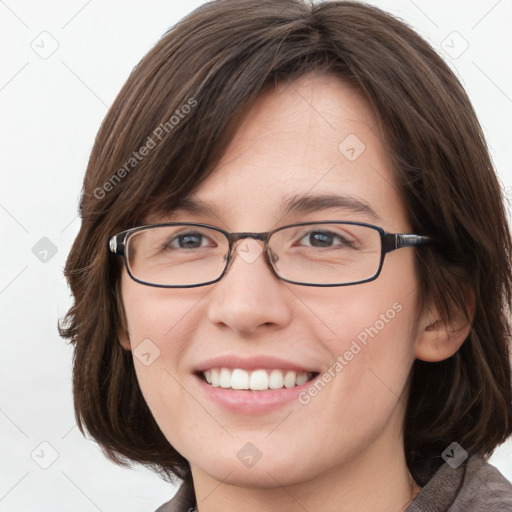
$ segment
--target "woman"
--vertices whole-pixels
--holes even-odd
[[[403,23],[376,8],[356,2],[327,2],[314,6],[299,0],[219,0],[200,7],[167,33],[134,70],[103,122],[90,158],[81,203],[82,225],[65,270],[75,299],[61,333],[75,344],[74,389],[77,423],[97,440],[109,457],[119,463],[138,462],[184,481],[176,497],[158,510],[342,510],[347,511],[512,510],[512,485],[485,460],[512,432],[511,381],[508,351],[512,289],[511,242],[500,189],[476,116],[460,83],[429,45]]]

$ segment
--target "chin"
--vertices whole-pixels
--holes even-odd
[[[248,488],[273,488],[285,485],[299,484],[312,478],[317,474],[327,470],[324,457],[318,457],[316,461],[305,458],[306,453],[300,453],[290,447],[286,448],[282,442],[270,448],[269,444],[258,453],[257,448],[249,442],[242,442],[236,441],[223,449],[219,447],[215,451],[210,449],[198,450],[188,459],[192,468],[192,473],[194,477],[199,473],[204,473],[214,480],[225,484]]]

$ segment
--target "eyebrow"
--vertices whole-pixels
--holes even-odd
[[[167,213],[172,214],[182,213],[194,215],[211,215],[219,217],[221,216],[219,210],[215,205],[211,205],[203,201],[198,198],[187,196],[180,200],[178,204],[174,207],[170,209]]]
[[[364,214],[373,220],[383,220],[370,205],[362,199],[347,195],[329,194],[319,194],[308,194],[296,195],[284,200],[281,206],[281,213],[283,217],[290,214],[305,214],[324,210],[337,208],[351,212]],[[196,197],[189,196],[182,199],[177,206],[171,209],[168,213],[173,214],[210,215],[221,218],[222,214],[215,205],[211,205],[203,201]]]
[[[382,220],[375,210],[366,202],[353,196],[333,194],[306,194],[294,196],[286,201],[283,206],[284,214],[297,213],[304,214],[322,210],[336,208],[346,210],[352,212],[365,214],[373,220]]]

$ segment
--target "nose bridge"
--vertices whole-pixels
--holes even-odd
[[[258,233],[254,232],[240,232],[236,233],[230,233],[228,237],[229,243],[229,256],[225,273],[229,272],[233,264],[236,254],[247,263],[251,263],[260,256],[264,258],[271,271],[275,274],[275,272],[268,256],[268,242],[270,234],[269,232]],[[235,245],[240,241],[246,240],[247,239],[263,241],[263,247],[259,244],[248,244],[242,245],[235,249]],[[257,245],[260,247],[255,247]]]
[[[248,238],[254,238],[252,239],[260,240],[266,243],[269,237],[269,233],[267,232],[260,233],[246,232],[240,232],[236,233],[230,233],[228,238],[231,245],[237,241]]]

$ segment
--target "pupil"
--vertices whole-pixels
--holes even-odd
[[[330,246],[332,243],[332,235],[325,233],[317,232],[315,233],[311,233],[310,236],[310,241],[311,245],[315,247],[319,247]]]
[[[193,235],[187,234],[189,235],[181,235],[179,238],[179,244],[181,248],[195,248],[200,246],[200,235]]]

